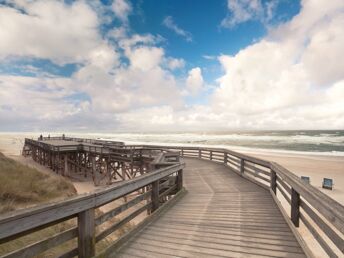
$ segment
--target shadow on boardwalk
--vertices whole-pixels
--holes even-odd
[[[133,237],[119,252],[116,257],[242,257],[306,257],[272,198],[269,192],[232,172],[222,165],[212,162],[195,159],[186,158],[186,167],[184,174],[185,186],[188,192],[178,203],[166,212],[157,220],[150,224]]]

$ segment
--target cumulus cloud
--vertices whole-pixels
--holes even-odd
[[[175,22],[172,16],[166,16],[163,21],[163,25],[175,32],[178,35],[184,37],[187,42],[191,42],[193,41],[191,33],[179,27]]]
[[[342,129],[344,125],[344,71],[342,46],[344,45],[343,36],[343,13],[344,5],[342,1],[332,1],[328,3],[308,0],[302,2],[302,10],[293,19],[271,30],[266,37],[233,55],[220,55],[218,59],[223,69],[224,73],[217,81],[218,86],[210,96],[209,105],[195,105],[179,110],[165,107],[139,110],[139,114],[146,112],[163,118],[164,123],[159,125],[159,129],[168,130],[172,124],[177,130],[196,130],[200,128],[204,130],[221,129],[311,129],[319,128],[326,129]],[[135,120],[147,129],[153,127],[155,121],[145,121],[136,115]],[[196,74],[200,74],[197,69],[189,72],[188,78],[197,78]],[[135,111],[128,114],[124,113],[121,119],[123,121],[127,115],[132,118]]]
[[[183,68],[185,65],[185,60],[181,58],[169,58],[166,60],[167,66],[168,68],[172,70]]]
[[[128,22],[128,16],[131,12],[132,11],[132,7],[130,3],[126,0],[114,0],[112,4],[112,9],[115,14],[119,20],[120,18],[120,20],[125,23]]]
[[[0,35],[4,36],[0,43],[0,56],[8,63],[8,57],[16,55],[17,61],[36,58],[50,60],[59,64],[76,63],[80,65],[71,77],[60,77],[35,73],[35,77],[23,76],[0,76],[0,117],[2,128],[5,123],[14,127],[18,126],[28,128],[48,126],[54,129],[58,125],[76,129],[80,128],[89,129],[99,128],[108,121],[108,126],[115,128],[119,127],[117,116],[122,113],[157,105],[168,105],[172,108],[178,108],[183,104],[178,83],[174,76],[168,69],[164,68],[167,59],[171,62],[170,66],[174,69],[181,66],[182,61],[166,56],[164,49],[155,45],[164,40],[159,36],[148,34],[132,34],[126,25],[112,29],[105,36],[101,36],[99,27],[102,21],[97,12],[100,7],[92,8],[83,1],[77,1],[70,4],[58,1],[39,1],[27,2],[18,1],[18,5],[13,6],[0,6],[0,13]],[[112,7],[114,12],[123,10],[128,14],[130,10],[117,0]],[[18,122],[13,117],[27,123]],[[27,27],[32,26],[32,31]],[[29,106],[30,113],[27,112]]]
[[[207,104],[186,104],[184,96],[194,99],[205,92],[206,84],[202,73],[207,67],[195,67],[189,70],[186,76],[175,76],[173,70],[188,67],[183,59],[169,56],[161,43],[165,40],[159,35],[132,33],[128,24],[122,23],[104,34],[100,32],[102,20],[97,10],[83,1],[76,1],[68,4],[61,1],[17,1],[14,6],[0,6],[0,58],[3,63],[14,55],[19,59],[33,58],[45,59],[60,64],[72,63],[78,65],[70,77],[63,77],[36,72],[34,76],[0,75],[0,130],[37,130],[45,129],[106,130],[118,129],[125,130],[172,130],[253,129],[285,129],[344,128],[344,58],[342,48],[344,41],[343,0],[326,1],[304,0],[299,14],[289,21],[269,30],[268,36],[232,55],[221,54],[217,58],[224,72],[214,83],[217,87],[209,93]],[[250,7],[258,10],[260,1],[251,1],[257,5]],[[34,72],[35,67],[25,66]]]
[[[192,95],[196,95],[202,90],[204,82],[201,69],[200,67],[196,67],[196,68],[191,69],[188,74],[188,76],[186,82],[186,87],[190,94]]]
[[[232,28],[239,24],[252,20],[257,20],[263,23],[267,23],[272,19],[274,15],[274,11],[278,4],[278,1],[274,0],[271,0],[265,3],[260,0],[227,0],[227,6],[229,13],[226,18],[222,19],[221,26],[225,27]]]
[[[341,92],[341,86],[344,79],[344,73],[343,52],[340,47],[344,45],[343,10],[344,5],[342,1],[334,1],[329,4],[312,1],[304,1],[301,12],[290,21],[272,30],[266,38],[242,50],[234,56],[222,55],[219,60],[225,72],[223,76],[218,79],[219,86],[215,91],[212,97],[212,105],[214,110],[220,111],[225,109],[226,114],[236,117],[239,127],[274,128],[326,128],[330,127],[337,128],[343,127],[344,103],[339,92],[335,98],[332,91]]]
[[[89,54],[101,41],[98,31],[98,21],[97,16],[90,7],[84,1],[76,1],[69,5],[61,1],[41,1],[16,1],[16,9],[9,6],[1,6],[0,11],[0,59],[9,56],[25,56],[39,58],[46,58],[60,64],[72,62],[81,62],[85,60]]]

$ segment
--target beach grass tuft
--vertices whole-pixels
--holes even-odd
[[[29,207],[36,205],[58,200],[64,199],[71,196],[76,195],[76,191],[71,182],[61,176],[41,172],[33,168],[27,166],[7,157],[0,152],[0,215],[12,211]],[[59,233],[77,226],[77,219],[75,218],[18,238],[9,242],[0,245],[0,256],[53,236]],[[77,246],[77,238],[73,239],[46,251],[36,256],[38,258],[59,256]],[[129,221],[113,234],[96,244],[97,253],[104,249],[123,234],[131,229],[133,225]],[[115,223],[119,221],[119,218],[112,218],[109,223]],[[96,208],[96,217],[100,216],[103,212]],[[96,228],[98,234],[100,229]]]
[[[0,214],[23,208],[26,208],[41,203],[61,199],[75,195],[76,191],[74,187],[71,183],[61,176],[51,174],[51,175],[43,173],[33,168],[27,166],[7,157],[0,152]]]

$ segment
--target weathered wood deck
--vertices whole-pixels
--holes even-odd
[[[269,191],[241,177],[224,166],[213,162],[190,158],[186,158],[186,167],[184,171],[184,185],[188,192],[182,199],[158,218],[135,235],[112,256],[117,257],[244,257],[306,257],[304,253],[273,199]]]
[[[57,172],[77,172],[81,169],[87,172],[103,174],[117,168],[135,172],[134,167],[144,165],[149,169],[138,177],[129,178],[100,190],[58,202],[10,213],[0,217],[0,258],[33,257],[44,256],[48,251],[73,239],[78,241],[68,250],[64,250],[58,257],[71,258],[77,256],[81,258],[102,257],[241,257],[344,257],[344,206],[340,204],[278,164],[226,149],[183,146],[126,145],[91,139],[63,138],[69,142],[75,141],[79,144],[60,146],[49,144],[49,141],[60,140],[61,136],[47,139],[34,140],[26,139],[23,152],[41,164],[55,168]],[[5,245],[53,225],[58,225],[75,218],[78,223],[73,227],[35,242],[29,242],[19,249],[1,249],[1,244]],[[115,241],[109,236],[118,231],[126,224],[142,213],[146,213],[147,217]],[[125,197],[131,197],[134,192],[136,197],[103,214],[97,214],[96,209]],[[100,248],[100,242],[105,239],[112,244],[106,248]],[[123,165],[123,157],[130,157],[129,167]],[[110,150],[112,157],[108,154],[104,155],[104,150]],[[187,163],[185,171],[183,157]],[[93,143],[98,146],[86,146]]]

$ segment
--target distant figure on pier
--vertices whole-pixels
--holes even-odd
[[[50,134],[48,134],[48,139],[50,139]]]
[[[43,140],[43,138],[42,133],[39,137],[39,140]]]
[[[65,138],[65,134],[63,134],[62,137],[63,141]]]

